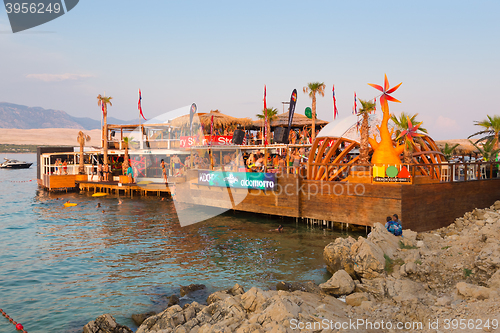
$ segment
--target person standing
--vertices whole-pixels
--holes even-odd
[[[167,175],[166,166],[163,158],[161,161],[161,163],[162,175],[165,183],[167,183]]]

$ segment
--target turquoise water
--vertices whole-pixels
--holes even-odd
[[[312,280],[318,283],[326,281],[329,277],[322,259],[323,247],[340,235],[335,232],[309,228],[303,224],[257,215],[229,212],[198,224],[181,228],[176,218],[172,201],[155,197],[129,199],[112,196],[98,198],[76,193],[49,194],[38,189],[36,181],[36,166],[26,170],[0,170],[0,307],[17,321],[23,324],[29,333],[56,333],[81,332],[83,325],[104,313],[111,313],[119,322],[135,329],[129,317],[135,313],[162,310],[168,301],[165,296],[179,293],[180,286],[195,283],[206,284],[207,290],[194,294],[195,299],[203,301],[209,293],[239,283],[246,289],[252,286],[271,288],[279,281],[299,281]],[[0,316],[0,333],[16,332],[14,326]],[[15,155],[15,158],[35,163],[35,154]],[[285,233],[270,232],[280,223],[284,223]],[[68,200],[79,204],[75,207],[66,208],[62,205]],[[98,201],[103,208],[95,208]]]

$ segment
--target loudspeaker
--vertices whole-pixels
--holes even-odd
[[[245,133],[243,130],[238,129],[234,131],[232,141],[233,144],[240,145],[242,144],[244,139]]]
[[[274,131],[274,143],[283,143],[287,144],[288,142],[288,129],[283,127],[276,127]]]

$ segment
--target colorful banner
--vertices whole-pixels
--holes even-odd
[[[289,135],[291,128],[291,126],[293,121],[293,117],[295,109],[297,98],[297,91],[295,88],[292,92],[289,105],[289,112],[288,127],[285,138],[287,144],[288,142],[289,144]]]
[[[335,95],[334,84],[332,88],[333,100],[333,111],[334,111],[333,115],[333,119],[335,120],[338,114],[338,112],[336,104],[336,99]]]
[[[194,136],[180,136],[180,148],[187,148],[193,146],[206,146],[210,144],[213,145],[232,145],[232,140],[233,136],[214,136],[206,135],[202,137],[204,141],[200,142],[200,137]]]
[[[274,190],[277,182],[276,179],[276,174],[272,173],[241,172],[240,172],[198,170],[198,184],[202,185],[220,187],[267,190]]]

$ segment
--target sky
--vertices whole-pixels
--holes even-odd
[[[296,111],[302,114],[312,100],[301,90],[310,82],[325,82],[325,97],[318,96],[317,107],[318,118],[333,122],[332,84],[334,84],[340,120],[352,113],[354,91],[359,98],[367,100],[378,96],[378,92],[366,83],[382,84],[386,73],[391,86],[404,82],[393,95],[403,103],[390,103],[390,112],[397,115],[403,112],[420,114],[417,118],[435,140],[465,138],[479,129],[473,122],[500,112],[493,96],[500,87],[500,36],[500,1],[289,1],[167,1],[81,0],[73,10],[54,20],[26,31],[13,34],[5,11],[0,11],[0,101],[66,111],[73,116],[99,119],[101,114],[95,97],[100,94],[113,97],[113,106],[108,109],[109,116],[126,120],[138,118],[137,102],[138,88],[142,90],[143,111],[147,119],[196,102],[200,113],[216,109],[232,116],[254,118],[263,109],[263,85],[267,85],[267,105],[281,110],[294,88],[299,90]]]

